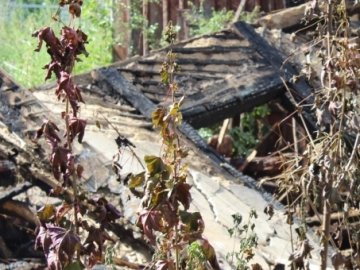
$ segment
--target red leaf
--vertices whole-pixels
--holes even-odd
[[[86,124],[86,120],[81,119],[73,117],[73,118],[70,119],[69,124],[69,133],[70,141],[72,142],[74,138],[78,135],[78,142],[81,143],[82,143],[83,138],[85,131]],[[67,136],[67,133],[64,135]]]
[[[38,129],[36,134],[35,139],[36,140],[44,136],[45,138],[52,148],[53,149],[57,146],[60,141],[61,141],[57,133],[59,130],[55,123],[54,123],[49,120],[45,121],[44,122],[40,128]]]
[[[62,218],[63,218],[65,214],[69,212],[72,208],[73,207],[69,204],[65,202],[64,201],[61,205],[56,208],[56,212],[55,217],[56,215],[56,221],[59,222],[60,222]]]
[[[83,166],[79,164],[79,166],[78,164],[76,170],[77,176],[80,180],[84,171],[84,167]]]
[[[70,74],[64,71],[60,71],[60,77],[58,80],[58,87],[54,93],[58,96],[59,100],[63,92],[64,93],[65,93],[67,97],[72,108],[74,117],[76,117],[77,112],[79,108],[78,103],[79,102],[83,102],[79,89],[75,86],[71,77]]]
[[[106,240],[111,241],[114,243],[115,241],[111,238],[109,234],[101,228],[97,228],[93,226],[92,226],[88,228],[87,227],[88,233],[88,235],[85,241],[84,245],[89,244],[91,244],[87,247],[91,249],[89,250],[92,254],[94,251],[98,251],[96,253],[102,254],[104,250],[104,244]],[[92,244],[96,242],[96,245]],[[97,245],[97,250],[96,248]]]
[[[102,198],[100,198],[96,200],[89,200],[89,203],[95,206],[95,210],[91,213],[94,215],[95,220],[104,225],[107,223],[111,222],[121,217],[121,213],[111,204],[104,198],[100,197]]]
[[[173,187],[170,197],[172,198],[173,204],[174,202],[177,207],[178,201],[183,205],[185,210],[189,209],[191,200],[191,196],[190,191],[191,187],[189,184],[185,183],[178,183]]]
[[[53,57],[61,58],[61,54],[62,48],[61,44],[59,40],[55,35],[53,31],[50,27],[46,27],[36,31],[32,34],[33,37],[37,37],[39,42],[37,47],[35,51],[39,52],[42,46],[42,44],[43,40],[46,44],[49,50],[48,49],[49,54]]]
[[[154,210],[150,210],[152,211],[145,211],[140,214],[139,217],[137,224],[143,230],[144,234],[149,241],[152,245],[155,245],[155,238],[154,231],[160,231],[161,225],[161,218],[162,216],[160,211]]]
[[[56,147],[53,151],[52,156],[51,154],[50,160],[52,167],[53,174],[56,179],[59,180],[60,178],[61,173],[66,174],[67,172],[71,174],[71,169],[73,168],[69,168],[69,165],[73,165],[71,163],[71,155],[72,157],[70,150],[62,147]]]
[[[60,227],[55,226],[50,224],[46,224],[46,226],[41,226],[37,235],[36,240],[35,247],[37,248],[42,247],[44,252],[47,259],[48,268],[54,270],[60,270],[68,264],[72,262],[75,253],[80,247],[80,238],[75,234]]]
[[[71,262],[75,253],[80,247],[80,238],[71,231],[68,231],[60,227],[49,225],[47,225],[48,232],[50,237],[52,241],[52,245],[51,248],[54,248],[57,254],[59,260],[62,264],[64,266]]]
[[[35,249],[37,249],[42,248],[45,254],[45,255],[49,253],[50,247],[52,243],[52,241],[50,237],[47,232],[47,230],[44,226],[40,226],[39,230],[36,237],[35,244]]]

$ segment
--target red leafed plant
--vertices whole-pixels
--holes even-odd
[[[81,178],[84,168],[76,164],[72,147],[73,140],[77,137],[78,142],[82,143],[87,121],[78,117],[79,105],[83,101],[80,90],[74,82],[71,74],[74,66],[80,55],[88,55],[85,46],[87,42],[87,35],[80,30],[64,25],[59,38],[49,26],[34,32],[33,36],[38,38],[38,45],[35,51],[41,51],[44,42],[51,61],[43,68],[47,70],[45,81],[55,75],[57,84],[55,94],[60,102],[65,102],[65,110],[60,114],[65,124],[64,141],[59,134],[61,130],[55,123],[46,119],[37,132],[34,142],[43,137],[50,146],[51,153],[49,159],[54,177],[59,181],[58,193],[66,192],[71,195],[60,206],[44,205],[38,212],[38,216],[41,222],[36,238],[36,248],[42,249],[47,260],[48,268],[52,270],[90,268],[97,263],[102,261],[105,241],[112,240],[105,230],[107,225],[120,217],[120,213],[104,197],[96,200],[79,199],[78,182]],[[71,15],[73,20],[81,15],[81,7],[84,1],[74,0],[60,0],[59,6],[68,6]],[[89,225],[85,218],[85,214],[89,214],[97,223],[97,225]],[[81,242],[80,235],[86,240]],[[55,15],[52,19],[59,20]]]

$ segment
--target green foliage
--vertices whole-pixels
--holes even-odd
[[[240,15],[239,19],[240,21],[244,21],[248,23],[253,23],[259,18],[260,14],[260,6],[257,5],[253,10],[249,12],[247,11],[243,11]]]
[[[232,136],[233,140],[234,151],[235,155],[242,155],[247,156],[250,152],[251,150],[255,148],[255,147],[258,142],[258,138],[257,140],[255,133],[254,135],[254,130],[246,131],[242,131],[240,127],[235,127],[230,130],[230,135]]]
[[[147,36],[148,44],[150,49],[154,49],[158,48],[162,45],[160,44],[161,40],[157,37],[160,32],[159,25],[158,23],[153,24],[149,24],[149,21],[143,16],[142,11],[143,0],[132,0],[134,1],[130,1],[130,14],[131,12],[129,27],[130,29],[139,31],[143,33]],[[159,3],[159,0],[148,0],[149,3]]]
[[[105,264],[112,268],[114,270],[116,269],[113,259],[115,256],[115,250],[114,246],[110,245],[106,247],[105,256]]]
[[[200,128],[198,131],[199,135],[206,140],[210,139],[214,134],[218,134],[220,131],[220,127],[217,123],[216,125],[212,125],[214,126]]]
[[[190,27],[190,35],[193,36],[199,35],[206,34],[218,31],[224,28],[232,19],[234,15],[234,11],[228,11],[224,9],[220,11],[213,10],[210,17],[205,15],[202,5],[199,9],[193,6],[190,11],[190,12],[185,15],[189,23]]]
[[[270,110],[267,105],[263,105],[253,109],[253,111],[244,114],[241,120],[240,127],[235,127],[230,130],[230,135],[232,136],[234,144],[234,155],[242,155],[247,156],[255,147],[259,141],[259,137],[263,135],[267,130],[267,128],[260,120],[270,114]]]
[[[253,249],[257,247],[258,237],[254,231],[255,227],[255,219],[257,219],[257,214],[255,210],[250,210],[249,217],[247,223],[241,226],[242,220],[242,216],[238,213],[232,215],[233,221],[234,226],[228,230],[230,236],[234,238],[240,238],[239,249],[238,251],[234,251],[228,254],[227,253],[227,258],[231,263],[235,265],[237,270],[246,270],[250,268],[247,265],[249,261],[253,258],[254,254]],[[236,259],[236,262],[233,260]]]
[[[197,270],[204,269],[204,265],[205,265],[207,260],[206,256],[202,247],[199,243],[195,241],[188,246],[187,251],[187,259],[188,259],[187,263],[186,270]]]
[[[94,0],[84,1],[84,9],[83,9],[81,26],[83,31],[87,33],[89,37],[89,43],[87,46],[87,50],[89,55],[85,61],[78,63],[75,67],[75,73],[81,73],[92,70],[94,68],[110,64],[112,61],[112,46],[113,42],[112,23],[112,0],[104,0],[100,1]]]
[[[44,71],[40,69],[34,68],[34,64],[43,66],[48,64],[49,59],[45,49],[38,53],[33,52],[37,42],[31,35],[38,28],[47,25],[51,25],[54,29],[57,35],[62,27],[62,22],[55,22],[51,20],[51,16],[56,12],[57,7],[54,8],[58,1],[49,1],[39,1],[44,4],[42,9],[32,9],[16,8],[3,11],[6,14],[0,20],[0,42],[1,46],[0,55],[0,67],[5,70],[14,77],[14,79],[26,87],[30,87],[44,83]],[[111,47],[112,41],[111,20],[111,5],[112,1],[108,0],[100,1],[92,0],[84,1],[84,7],[82,17],[82,30],[89,35],[89,43],[87,47],[89,54],[88,58],[83,62],[77,63],[74,69],[75,73],[82,73],[97,67],[110,64],[112,60]],[[64,8],[64,14],[68,11]],[[19,1],[16,3],[23,3]]]
[[[268,131],[266,126],[262,123],[262,119],[270,114],[270,110],[267,105],[263,105],[253,109],[253,111],[243,114],[241,121],[240,127],[233,127],[229,132],[233,140],[233,152],[235,156],[240,155],[247,156],[256,146],[259,141],[259,136],[264,134]],[[220,129],[219,125],[216,125],[212,127],[200,128],[198,131],[200,136],[206,140],[210,139],[214,135],[219,133]]]
[[[232,20],[234,16],[234,11],[230,10],[223,9],[219,11],[212,10],[211,15],[207,16],[204,11],[202,3],[201,2],[200,8],[195,7],[195,5],[192,5],[189,12],[186,15],[186,19],[188,20],[190,27],[190,35],[193,36],[207,34],[221,30],[229,24]],[[249,12],[243,11],[240,15],[239,20],[246,21],[244,22],[252,23],[259,17],[260,7],[256,6],[253,11]]]

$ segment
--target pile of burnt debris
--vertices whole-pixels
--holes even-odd
[[[307,133],[315,133],[317,129],[314,117],[306,104],[312,104],[312,88],[305,79],[292,80],[298,73],[296,66],[302,59],[298,59],[292,64],[283,61],[293,50],[305,43],[308,38],[306,31],[298,31],[301,27],[300,22],[305,6],[301,5],[272,14],[260,19],[259,24],[268,28],[281,28],[273,31],[262,28],[257,30],[242,22],[237,22],[228,29],[212,34],[198,37],[176,44],[173,50],[177,55],[181,69],[175,76],[185,97],[182,111],[185,123],[179,128],[185,140],[189,140],[196,150],[202,153],[231,175],[244,179],[244,184],[259,191],[279,192],[276,181],[264,181],[259,189],[259,182],[242,175],[246,174],[255,178],[275,176],[282,172],[284,154],[295,155],[289,146],[296,144],[298,153],[306,149],[306,141],[296,141]],[[6,73],[0,71],[0,262],[14,269],[43,269],[45,264],[43,253],[34,249],[35,230],[39,224],[35,212],[43,202],[58,203],[58,198],[46,196],[57,184],[51,175],[51,169],[47,161],[47,154],[40,146],[32,144],[31,137],[45,117],[52,114],[38,99],[42,91],[53,89],[55,85],[44,85],[33,89],[34,94],[21,88]],[[89,103],[104,110],[112,110],[113,122],[125,119],[127,126],[153,130],[149,120],[154,107],[168,103],[166,89],[161,87],[159,73],[166,50],[159,50],[143,58],[137,57],[77,77],[76,81],[88,97]],[[241,115],[262,104],[269,104],[271,113],[266,120],[270,129],[250,155],[243,158],[227,158],[231,152],[231,139],[225,134],[231,122],[235,126]],[[147,258],[151,258],[151,251],[145,242],[134,234],[133,227],[125,222],[112,227],[112,233]],[[207,144],[199,135],[195,129],[223,122],[220,133]],[[97,174],[101,177],[112,175],[108,164],[103,164],[95,156],[93,162],[108,169]],[[350,216],[354,229],[359,228],[360,212],[352,211]],[[141,261],[135,265],[119,258],[117,264],[141,270]],[[308,217],[307,225],[320,226],[320,219],[315,214]],[[290,203],[285,189],[278,194],[277,200],[284,204]],[[110,188],[102,191],[110,194],[120,207],[122,203],[118,194],[112,193]],[[330,218],[334,222],[342,218],[342,213],[333,213]],[[89,129],[95,128],[96,122],[89,119]],[[300,101],[304,108],[300,114],[296,113]],[[340,249],[350,249],[346,239]],[[284,80],[290,85],[291,93],[284,86]],[[343,238],[348,237],[345,230],[340,232]],[[95,173],[88,177],[90,183]],[[294,19],[284,21],[284,17]],[[296,30],[298,35],[290,34]]]

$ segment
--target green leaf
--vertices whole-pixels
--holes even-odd
[[[152,156],[153,155],[149,156],[148,155],[144,157],[144,160],[147,166],[147,169],[151,177],[154,176],[154,175],[162,172],[164,168],[164,164],[161,158],[160,157]]]
[[[134,175],[131,176],[129,181],[128,186],[130,188],[135,188],[140,186],[144,183],[145,179],[145,172],[141,172],[141,173]]]
[[[81,264],[79,261],[75,261],[77,262],[73,262],[67,265],[64,269],[65,270],[81,270],[85,269]]]

